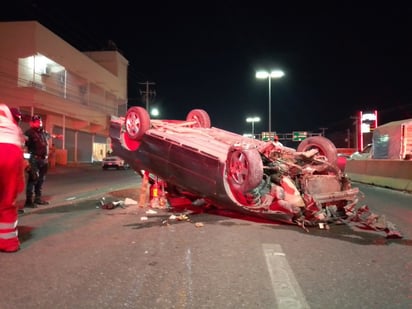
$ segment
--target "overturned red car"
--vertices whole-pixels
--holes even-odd
[[[165,120],[151,119],[144,107],[130,107],[124,117],[111,116],[110,135],[113,153],[122,158],[136,171],[146,170],[158,177],[166,184],[166,196],[184,196],[201,207],[214,207],[306,227],[337,222],[354,221],[374,229],[384,231],[390,236],[400,236],[391,224],[380,224],[379,217],[370,212],[367,206],[357,206],[361,194],[358,188],[352,186],[344,171],[344,167],[333,143],[327,138],[320,136],[309,137],[301,142],[296,149],[276,146],[272,143],[250,138],[211,126],[211,121],[207,111],[200,109],[190,110],[185,120]]]

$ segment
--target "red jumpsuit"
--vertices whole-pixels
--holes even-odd
[[[24,190],[24,164],[22,144],[24,142],[21,130],[15,123],[8,107],[4,104],[0,104],[0,192],[0,251],[5,252],[14,252],[19,250],[20,246],[17,229],[18,217],[18,211],[16,201],[18,194]]]

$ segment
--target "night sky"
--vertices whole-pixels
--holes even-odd
[[[286,75],[282,79],[272,80],[272,130],[282,133],[297,131],[321,132],[326,127],[326,137],[353,129],[353,118],[358,110],[378,110],[379,124],[412,117],[412,17],[412,5],[404,4],[380,5],[375,3],[351,5],[348,0],[342,5],[305,5],[295,2],[277,4],[273,0],[270,6],[246,5],[234,1],[206,2],[207,6],[193,0],[191,5],[173,1],[168,4],[161,2],[142,3],[117,1],[118,8],[98,1],[95,6],[84,4],[91,1],[18,1],[0,12],[0,20],[36,20],[81,51],[106,49],[110,39],[129,62],[129,105],[145,105],[138,90],[145,87],[139,84],[148,81],[155,83],[156,96],[151,105],[159,106],[162,119],[184,119],[191,109],[202,108],[209,113],[213,126],[240,133],[250,132],[252,124],[245,122],[248,116],[258,116],[263,120],[255,125],[255,132],[268,131],[268,81],[254,78],[257,69],[282,69]]]

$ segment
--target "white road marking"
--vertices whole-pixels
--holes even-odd
[[[187,286],[188,290],[188,303],[190,306],[191,307],[193,303],[193,291],[192,272],[192,257],[191,250],[189,247],[186,252],[185,261],[186,266],[188,274],[187,278],[188,278]]]
[[[262,244],[263,251],[266,261],[271,280],[272,286],[277,302],[277,308],[281,309],[302,308],[306,309],[310,308],[287,260],[285,254],[282,250],[281,246],[277,244]]]

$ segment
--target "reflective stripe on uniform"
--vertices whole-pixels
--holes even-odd
[[[0,230],[0,239],[9,239],[14,238],[18,236],[18,232],[16,229],[15,231],[3,233]]]
[[[0,230],[3,229],[13,229],[17,227],[18,221],[16,220],[15,222],[9,223],[0,223]]]

